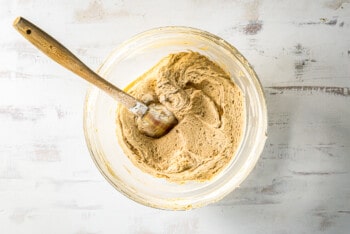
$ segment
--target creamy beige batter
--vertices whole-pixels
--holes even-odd
[[[126,91],[147,104],[160,102],[173,112],[179,122],[169,133],[158,139],[148,137],[140,133],[136,125],[137,118],[121,105],[117,112],[117,135],[120,143],[125,153],[135,165],[143,171],[158,177],[163,177],[173,182],[182,183],[189,181],[205,181],[210,179],[221,171],[232,159],[239,144],[243,129],[244,114],[242,92],[232,81],[227,73],[218,65],[199,53],[193,52],[182,52],[175,54],[171,54],[163,59],[155,66],[129,86]]]

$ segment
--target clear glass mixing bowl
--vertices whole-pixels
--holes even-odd
[[[150,30],[137,35],[119,46],[106,60],[99,69],[98,73],[118,87],[125,87],[153,66],[161,59],[169,54],[184,51],[196,51],[208,57],[217,63],[229,73],[232,79],[241,89],[244,95],[245,105],[245,124],[243,136],[237,152],[227,167],[211,180],[206,182],[191,182],[183,184],[171,183],[161,178],[156,178],[143,172],[132,164],[119,145],[116,134],[116,116],[117,102],[94,87],[90,88],[87,94],[84,112],[84,129],[87,144],[93,160],[104,177],[119,191],[131,199],[147,206],[163,209],[182,210],[200,207],[219,200],[239,186],[256,164],[265,144],[267,127],[267,116],[266,105],[262,88],[256,74],[245,58],[231,45],[217,36],[201,30],[185,27],[164,27]]]

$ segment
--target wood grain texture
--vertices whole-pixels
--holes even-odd
[[[166,233],[347,233],[350,229],[350,52],[350,4],[349,0],[291,1],[252,0],[218,1],[139,1],[78,1],[0,0],[0,25],[3,31],[0,35],[0,227],[1,233]],[[252,64],[264,87],[268,109],[268,139],[263,153],[254,170],[238,189],[219,202],[204,208],[185,212],[173,212],[157,210],[138,205],[116,192],[101,176],[90,158],[85,145],[82,127],[82,106],[87,85],[73,77],[33,48],[12,27],[12,21],[18,14],[39,23],[50,34],[54,35],[91,67],[96,69],[112,49],[134,34],[154,27],[170,25],[182,25],[196,27],[218,35],[234,45]]]
[[[144,111],[140,110],[142,108],[135,108],[139,105],[141,105],[146,109],[148,108],[141,103],[140,103],[133,97],[124,92],[106,80],[102,78],[87,66],[70,51],[59,42],[51,36],[37,26],[31,22],[22,17],[17,17],[13,24],[14,28],[25,38],[50,58],[54,61],[66,68],[97,87],[117,100],[130,110],[134,108],[137,109],[134,113],[139,113],[141,116],[145,114]]]

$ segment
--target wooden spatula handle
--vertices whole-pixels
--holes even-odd
[[[18,17],[14,22],[13,25],[23,36],[35,46],[49,57],[58,63],[76,74],[104,91],[123,104],[134,113],[139,115],[143,115],[145,113],[138,113],[139,111],[144,112],[147,110],[147,106],[146,106],[138,101],[133,97],[124,92],[106,80],[102,78],[93,71],[82,62],[71,52],[56,40],[48,34],[32,23],[22,17]]]

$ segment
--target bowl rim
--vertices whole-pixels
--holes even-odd
[[[95,165],[103,176],[115,189],[128,198],[138,203],[149,207],[166,210],[185,210],[202,207],[220,200],[226,196],[239,186],[248,176],[255,166],[261,155],[264,148],[267,137],[267,124],[268,120],[266,98],[261,82],[252,66],[248,61],[235,47],[225,40],[218,36],[204,30],[192,27],[184,26],[165,26],[148,29],[133,36],[116,46],[103,61],[96,71],[99,75],[103,67],[109,66],[108,63],[113,61],[111,58],[115,57],[116,52],[127,45],[132,43],[140,38],[157,33],[179,33],[179,32],[201,36],[219,43],[223,46],[231,53],[235,53],[234,55],[241,64],[243,64],[254,84],[259,97],[261,97],[261,116],[263,125],[261,130],[264,134],[256,147],[256,156],[250,162],[249,167],[244,168],[244,175],[238,181],[236,185],[229,188],[219,195],[215,196],[214,199],[202,201],[194,204],[184,206],[180,204],[170,205],[165,206],[146,201],[139,196],[133,196],[122,189],[122,186],[116,184],[112,181],[101,167],[96,158],[88,131],[88,105],[92,91],[97,88],[91,85],[90,85],[86,93],[84,101],[83,120],[83,127],[85,140],[91,157]],[[122,184],[125,184],[121,181]]]

